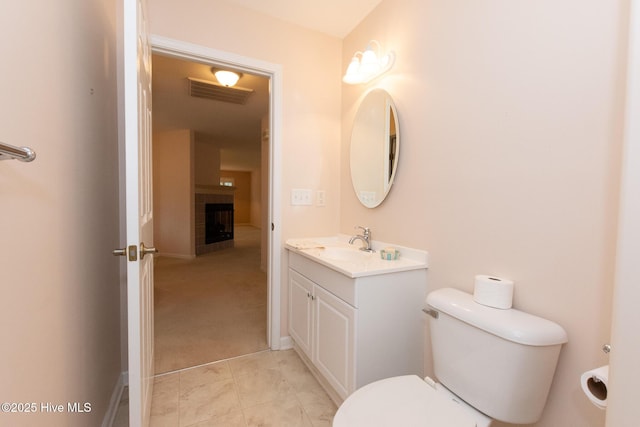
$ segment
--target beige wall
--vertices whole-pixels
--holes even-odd
[[[154,244],[162,255],[186,258],[195,258],[195,222],[194,169],[195,152],[193,131],[187,129],[158,132],[153,133],[153,166]]]
[[[250,218],[249,223],[254,226],[260,228],[262,227],[262,195],[263,197],[262,189],[263,185],[262,178],[262,170],[258,169],[250,172],[251,181],[250,208]]]
[[[4,2],[0,4],[0,55],[3,59],[0,87],[0,140],[7,143],[29,146],[38,153],[33,163],[22,163],[15,160],[0,161],[0,289],[0,321],[2,325],[0,361],[0,395],[5,402],[50,402],[66,406],[67,402],[90,402],[92,411],[84,414],[47,414],[40,411],[36,414],[0,414],[1,425],[80,427],[100,425],[120,375],[120,317],[119,260],[110,253],[118,246],[118,159],[115,1],[60,0],[55,2]]]
[[[249,224],[251,217],[251,206],[252,186],[251,172],[233,171],[221,171],[221,176],[226,177],[233,178],[235,183],[234,202],[234,222],[236,225],[241,224]]]
[[[218,186],[220,182],[220,161],[221,157],[220,150],[215,142],[211,141],[210,137],[195,133],[195,185],[213,185]]]
[[[579,378],[582,371],[608,363],[600,347],[609,340],[621,138],[622,77],[624,69],[625,1],[596,2],[566,1],[515,2],[504,0],[461,1],[457,0],[386,0],[344,40],[343,70],[354,52],[363,49],[369,39],[378,39],[384,48],[396,50],[396,64],[389,74],[368,86],[344,87],[341,201],[341,232],[350,233],[354,224],[371,226],[375,238],[424,249],[430,252],[429,290],[449,286],[472,291],[474,274],[493,274],[516,281],[514,307],[557,321],[568,331],[569,341],[563,350],[545,414],[537,426],[571,426],[592,427],[604,425],[604,412],[593,407],[580,390]],[[350,125],[362,95],[372,87],[383,87],[392,95],[398,108],[401,140],[399,171],[389,197],[379,208],[369,210],[359,205],[352,190],[348,165]]]

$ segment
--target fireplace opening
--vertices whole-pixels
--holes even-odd
[[[234,239],[234,214],[233,203],[207,203],[205,206],[205,244],[209,244]]]

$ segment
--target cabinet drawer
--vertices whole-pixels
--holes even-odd
[[[289,267],[295,270],[312,281],[316,283],[322,284],[322,287],[352,306],[357,308],[356,297],[356,288],[355,279],[351,279],[336,271],[310,260],[299,254],[289,251]]]

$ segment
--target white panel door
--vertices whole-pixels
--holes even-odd
[[[153,254],[153,247],[152,182],[151,159],[151,52],[148,36],[145,0],[123,0],[123,43],[124,123],[126,183],[126,233],[128,324],[128,358],[130,427],[147,427],[149,423],[153,378]]]

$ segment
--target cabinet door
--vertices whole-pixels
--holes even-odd
[[[314,355],[313,360],[316,366],[341,397],[345,398],[354,391],[355,377],[354,363],[355,329],[355,309],[332,294],[315,285],[314,290],[315,301],[314,314]]]
[[[312,345],[312,301],[313,283],[309,280],[295,271],[290,269],[289,272],[289,333],[304,353],[312,360],[311,343]]]

